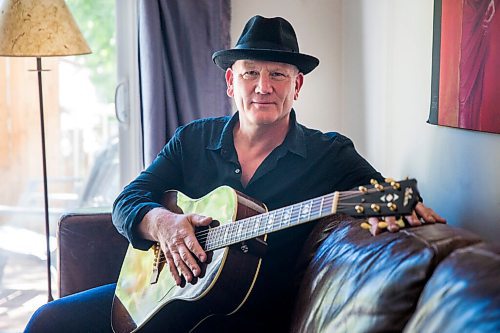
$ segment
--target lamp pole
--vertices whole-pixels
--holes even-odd
[[[45,132],[44,119],[43,96],[42,73],[42,61],[41,57],[36,57],[37,65],[38,86],[39,100],[39,104],[41,128],[42,159],[43,177],[44,204],[45,222],[46,249],[47,261],[48,293],[48,302],[51,302],[53,300],[51,280],[51,264],[50,241],[49,207],[47,174],[46,151]]]

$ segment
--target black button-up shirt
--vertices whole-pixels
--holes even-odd
[[[271,210],[337,191],[347,190],[359,185],[367,184],[371,178],[382,179],[381,175],[364,159],[357,153],[350,139],[338,133],[325,133],[307,128],[296,122],[295,113],[292,109],[289,131],[283,143],[271,152],[258,168],[245,188],[240,184],[241,168],[233,142],[233,129],[239,118],[237,113],[230,117],[223,117],[198,120],[179,128],[149,167],[124,189],[115,202],[113,213],[113,221],[118,230],[127,237],[134,247],[147,250],[153,243],[140,238],[134,232],[135,227],[150,209],[161,206],[156,202],[165,190],[177,189],[192,198],[198,198],[223,185],[228,185],[237,190],[264,203]],[[268,248],[256,286],[256,292],[272,288],[273,298],[287,291],[299,251],[314,223],[310,223],[274,233],[268,236]],[[267,298],[266,304],[271,304]]]

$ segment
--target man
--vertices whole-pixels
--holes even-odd
[[[137,248],[146,250],[158,241],[166,257],[168,267],[177,284],[194,281],[202,272],[198,263],[207,261],[207,256],[194,236],[195,227],[208,226],[212,221],[210,217],[193,214],[175,214],[157,203],[164,190],[177,189],[192,198],[200,197],[222,185],[227,185],[265,203],[271,210],[339,190],[345,190],[367,183],[373,178],[381,180],[382,176],[356,152],[352,143],[348,138],[336,133],[321,133],[298,124],[292,105],[298,97],[306,75],[320,63],[315,57],[300,53],[294,31],[290,23],[282,18],[266,18],[255,16],[249,20],[235,48],[216,52],[213,56],[214,62],[225,71],[228,96],[233,98],[239,111],[234,116],[199,120],[179,128],[152,164],[124,189],[115,202],[113,220],[116,227]],[[260,272],[251,295],[240,310],[230,317],[212,317],[197,328],[204,332],[287,332],[289,324],[294,296],[295,265],[301,247],[315,223],[310,223],[268,235],[267,249]],[[54,302],[36,314],[28,326],[33,332],[51,317],[46,313],[58,314],[58,326],[72,331],[87,321],[102,328],[102,323],[109,319],[109,311],[114,290],[113,286],[107,286]],[[419,225],[421,216],[426,222],[445,221],[430,209],[419,203],[415,212],[407,218],[410,224]],[[66,318],[74,311],[80,311],[78,325]],[[387,218],[390,232],[399,230],[394,218]],[[376,219],[370,219],[373,234],[379,232]],[[94,306],[102,311],[108,311],[105,315],[89,309]]]

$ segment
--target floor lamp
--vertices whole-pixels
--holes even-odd
[[[44,119],[42,77],[42,57],[76,55],[92,53],[82,35],[69,10],[64,0],[4,0],[0,0],[0,56],[17,57],[36,57],[38,80],[39,108],[41,127],[42,158],[45,224],[48,285],[48,301],[53,301],[51,282],[51,263],[49,239],[50,235],[48,197]]]

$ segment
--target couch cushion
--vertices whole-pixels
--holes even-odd
[[[455,251],[438,266],[425,287],[415,312],[405,329],[405,332],[447,332],[451,333],[460,332],[500,332],[500,245],[479,244],[479,245],[463,248]]]
[[[467,246],[481,241],[477,236],[464,230],[441,224],[428,225],[404,229],[397,233],[386,232],[375,237],[360,227],[362,221],[343,216],[340,223],[337,216],[319,224],[312,234],[306,246],[312,258],[305,272],[298,296],[292,329],[296,332],[384,332],[401,331],[404,327],[415,308],[420,294],[436,265],[454,249]]]
[[[90,212],[81,212],[64,215],[60,220],[58,230],[59,292],[61,297],[101,285],[116,282],[128,244],[127,240],[117,232],[111,221],[111,213]]]

